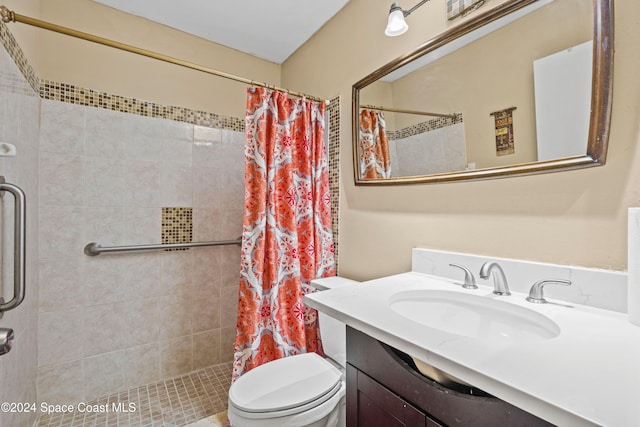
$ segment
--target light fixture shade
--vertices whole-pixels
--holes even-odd
[[[397,3],[393,3],[391,7],[388,19],[388,23],[384,33],[388,36],[396,36],[400,35],[404,33],[408,30],[408,26],[406,22],[404,17],[404,13],[400,7]]]

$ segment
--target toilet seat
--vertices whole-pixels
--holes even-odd
[[[341,372],[330,363],[314,353],[306,353],[276,360],[260,366],[248,372],[236,380],[229,391],[229,403],[245,417],[255,419],[281,417],[303,412],[320,405],[329,400],[338,393],[343,385]]]

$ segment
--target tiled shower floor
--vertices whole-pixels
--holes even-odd
[[[231,382],[232,362],[209,367],[183,376],[160,382],[143,386],[109,396],[90,403],[111,407],[112,403],[123,403],[123,408],[134,403],[136,410],[128,413],[122,412],[85,413],[78,412],[63,414],[41,415],[35,423],[35,427],[53,427],[129,426],[134,427],[141,426],[184,426],[227,409],[228,390]]]

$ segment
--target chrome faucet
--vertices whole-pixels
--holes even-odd
[[[488,279],[490,274],[494,275],[493,276],[494,282],[494,289],[493,293],[497,295],[511,295],[506,278],[504,272],[498,263],[494,262],[485,262],[482,266],[480,270],[479,276],[483,279]]]
[[[469,269],[462,265],[451,263],[448,265],[461,269],[465,274],[464,282],[465,283],[461,284],[463,288],[468,289],[477,289],[478,287],[475,282],[475,279],[472,272]]]
[[[526,299],[527,301],[538,304],[543,304],[548,302],[544,297],[543,292],[543,287],[548,284],[557,284],[567,286],[571,286],[571,281],[567,280],[559,279],[548,279],[546,280],[541,280],[537,282],[531,287],[529,295]]]

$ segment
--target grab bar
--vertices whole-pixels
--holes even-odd
[[[210,246],[235,245],[241,245],[243,239],[239,238],[234,240],[199,242],[164,244],[153,244],[129,246],[121,246],[103,247],[94,242],[87,244],[84,249],[84,253],[88,256],[96,256],[102,253],[113,253],[126,252],[147,251],[158,250],[175,249]]]
[[[25,294],[25,268],[26,250],[25,246],[26,232],[26,197],[23,191],[17,186],[12,184],[6,183],[4,177],[0,175],[0,197],[4,197],[4,192],[7,191],[13,195],[15,200],[14,212],[14,287],[12,299],[5,303],[3,298],[0,297],[0,319],[3,313],[17,307],[24,300]]]

